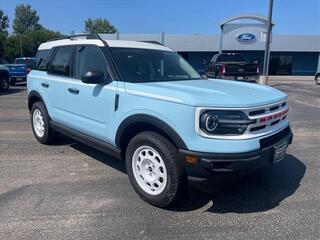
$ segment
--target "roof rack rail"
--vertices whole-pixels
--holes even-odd
[[[79,34],[76,34],[68,36],[63,36],[58,38],[54,38],[47,41],[48,42],[59,40],[67,39],[74,40],[79,39],[77,38],[85,37],[87,39],[95,39],[103,41],[103,40],[99,35],[99,34],[83,33]]]
[[[163,45],[163,44],[157,41],[151,41],[153,40],[149,41],[147,40],[145,41],[139,41],[141,42],[155,44],[164,46]]]

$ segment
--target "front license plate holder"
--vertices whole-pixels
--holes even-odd
[[[284,159],[285,155],[286,155],[286,151],[289,144],[289,140],[287,139],[285,139],[279,142],[275,145],[274,144],[273,151],[273,163],[275,164],[279,162]]]

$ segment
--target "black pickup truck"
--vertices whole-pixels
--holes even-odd
[[[222,54],[217,54],[213,56],[210,62],[207,66],[205,75],[210,78],[226,79],[230,79],[248,81],[257,81],[259,74],[259,65],[254,63],[247,63],[244,59],[244,55],[237,53],[220,53]]]

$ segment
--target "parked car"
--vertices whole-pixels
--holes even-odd
[[[7,91],[9,88],[9,71],[7,67],[3,65],[0,65],[0,91]]]
[[[19,57],[21,58],[16,58],[14,63],[12,64],[6,64],[5,67],[6,65],[9,69],[10,77],[10,83],[13,87],[17,82],[25,82],[26,80],[26,78],[29,73],[33,68],[35,63],[35,58],[33,57]]]
[[[286,94],[271,87],[247,83],[208,79],[204,79],[181,57],[171,49],[161,45],[139,42],[115,40],[103,40],[97,35],[73,36],[69,39],[49,41],[40,45],[36,58],[36,68],[27,77],[28,105],[31,116],[31,124],[34,136],[40,143],[47,144],[54,142],[55,132],[59,132],[120,159],[125,158],[127,174],[134,189],[147,203],[162,207],[167,206],[185,198],[187,190],[187,177],[192,180],[205,180],[215,172],[224,173],[249,171],[271,164],[275,164],[284,158],[287,147],[292,141],[292,134],[287,116],[288,108]]]
[[[320,85],[320,72],[316,74],[315,77],[315,81],[317,85]]]
[[[247,63],[245,60],[243,55],[238,53],[220,53],[222,54],[217,54],[213,56],[210,62],[207,66],[206,75],[211,78],[226,79],[230,79],[252,81],[256,81],[259,76],[259,65],[254,63]]]

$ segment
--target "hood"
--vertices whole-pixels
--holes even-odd
[[[23,67],[27,65],[25,64],[5,64],[5,66],[9,67],[7,68],[18,67]]]
[[[129,94],[134,94],[147,97],[170,101],[193,106],[214,107],[254,107],[274,103],[285,99],[288,95],[274,88],[268,86],[264,86],[252,83],[246,83],[227,80],[221,80],[209,79],[207,80],[174,81],[147,83],[126,83],[126,89]]]
[[[9,70],[8,67],[4,66],[5,65],[0,65],[0,70],[4,70],[8,71]]]

